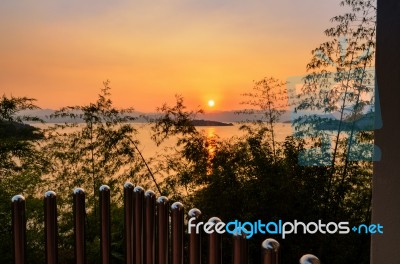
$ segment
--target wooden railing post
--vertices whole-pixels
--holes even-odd
[[[209,235],[209,264],[221,264],[222,262],[222,247],[221,242],[222,242],[221,238],[221,234],[219,234],[215,232],[214,232]],[[213,217],[208,220],[208,223],[210,223],[214,226],[212,227],[215,228],[215,225],[222,221],[221,220],[221,219],[217,217]]]
[[[280,244],[274,239],[270,238],[263,241],[261,246],[262,254],[262,264],[280,264]]]
[[[157,199],[157,228],[157,264],[168,264],[168,248],[169,242],[168,244],[169,236],[169,205],[168,207],[169,202],[167,197],[162,196]]]
[[[124,185],[124,229],[125,235],[124,233],[125,251],[125,263],[128,264],[133,264],[134,262],[134,254],[133,256],[134,248],[134,238],[133,233],[134,229],[133,218],[133,191],[134,187],[132,183],[128,182],[127,181]]]
[[[58,256],[57,225],[57,214],[56,193],[53,191],[47,191],[44,196],[44,201],[45,235],[45,256],[47,264],[58,264]]]
[[[233,235],[233,263],[236,264],[244,264],[248,263],[248,244],[246,236],[246,234],[242,232],[235,232]]]
[[[155,264],[155,209],[156,197],[154,191],[149,190],[144,193],[145,204],[145,208],[144,235],[144,264]]]
[[[21,195],[16,195],[11,198],[12,204],[12,222],[13,238],[13,242],[14,264],[23,264],[27,262],[26,255],[26,229],[25,206],[25,198]]]
[[[101,226],[101,234],[100,238],[101,252],[101,259],[103,264],[107,264],[111,263],[111,225],[110,202],[110,187],[106,185],[102,185],[99,190],[100,194],[100,204]]]
[[[194,208],[189,211],[188,216],[189,216],[189,220],[193,218],[195,218],[190,222],[194,225],[190,227],[189,242],[189,264],[200,264],[201,262],[201,233],[200,231],[197,235],[196,230],[196,225],[199,221],[199,219],[201,216],[201,212],[198,208]]]
[[[184,208],[183,204],[179,202],[176,202],[172,204],[171,209],[171,215],[172,237],[172,264],[183,264],[184,248],[183,244],[184,236]]]
[[[144,194],[144,190],[142,187],[138,186],[134,188],[134,234],[135,240],[134,244],[135,252],[135,263],[138,264],[142,264],[143,262],[143,214]]]
[[[85,194],[83,188],[75,188],[73,192],[73,197],[74,205],[73,203],[74,211],[74,224],[75,246],[75,264],[83,264],[86,262],[85,245],[85,213],[86,215],[85,208]]]

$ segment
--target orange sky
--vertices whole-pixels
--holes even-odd
[[[110,79],[114,103],[120,107],[132,106],[139,111],[153,111],[164,102],[174,102],[174,94],[182,94],[188,106],[194,108],[198,106],[207,109],[207,100],[215,99],[215,110],[231,110],[240,108],[241,94],[251,89],[253,80],[258,80],[266,76],[273,76],[285,80],[290,76],[303,74],[312,49],[325,40],[323,31],[331,25],[329,18],[343,12],[337,0],[283,0],[279,1],[259,0],[248,1],[228,0],[174,0],[136,1],[118,0],[114,1],[96,0],[79,1],[75,0],[65,1],[1,0],[0,5],[0,94],[34,97],[41,108],[56,108],[68,105],[86,104],[95,99],[103,80]]]

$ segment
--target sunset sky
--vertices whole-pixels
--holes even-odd
[[[131,1],[123,0],[107,1],[103,0],[65,1],[1,0],[0,5],[0,94],[33,97],[38,100],[37,104],[43,108],[56,108],[68,105],[86,104],[95,100],[103,81],[109,79],[112,87],[112,99],[117,107],[133,106],[137,111],[153,111],[164,102],[173,103],[175,94],[181,94],[189,107],[209,109],[208,100],[215,100],[214,110],[232,110],[240,108],[241,94],[251,89],[253,80],[258,80],[266,76],[273,76],[285,80],[290,76],[303,74],[311,55],[311,50],[327,39],[322,32],[331,25],[330,18],[343,12],[338,0],[283,0],[279,1],[265,0],[242,1],[232,0],[159,0],[151,1],[137,0]]]

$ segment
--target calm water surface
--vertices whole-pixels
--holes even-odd
[[[149,158],[154,156],[157,152],[161,152],[166,147],[174,146],[176,142],[177,138],[173,137],[169,138],[158,147],[151,139],[152,131],[150,125],[146,123],[133,123],[134,128],[136,128],[138,132],[134,137],[140,142],[139,147],[144,157]],[[240,124],[235,124],[232,126],[207,126],[195,127],[199,131],[203,131],[207,137],[212,138],[217,136],[221,139],[228,139],[234,136],[240,136],[244,135],[244,132],[239,130]],[[284,142],[285,137],[291,135],[293,131],[291,124],[287,123],[277,123],[275,127],[275,135],[277,142]],[[34,125],[41,128],[46,128],[52,124],[36,124]]]

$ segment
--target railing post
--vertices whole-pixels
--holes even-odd
[[[47,191],[44,196],[44,201],[45,235],[45,244],[46,264],[54,264],[58,263],[58,252],[57,229],[57,214],[56,193],[53,191]]]
[[[189,239],[189,264],[200,264],[201,262],[201,233],[200,231],[197,235],[196,230],[196,226],[199,221],[199,219],[201,215],[201,211],[196,208],[194,208],[189,211],[188,216],[189,216],[189,220],[193,218],[195,218],[191,222],[190,231],[189,229],[190,234]]]
[[[176,202],[172,204],[171,209],[172,240],[172,264],[183,264],[184,246],[183,248],[184,232],[184,208],[183,204],[179,202]]]
[[[85,194],[83,188],[75,188],[73,192],[74,220],[75,247],[75,264],[83,264],[86,262],[85,249]]]
[[[246,234],[242,232],[237,232],[236,230],[233,235],[233,263],[236,264],[244,264],[248,263],[248,244],[246,236]]]
[[[269,238],[270,239],[265,239],[262,243],[261,247],[262,249],[262,264],[279,264],[280,262],[280,244],[275,239]]]
[[[305,254],[307,255],[303,255],[300,259],[300,262],[298,263],[303,264],[320,264],[320,260],[315,256],[311,254]]]
[[[133,217],[133,191],[134,187],[132,183],[128,182],[127,181],[124,185],[124,228],[125,233],[124,237],[125,251],[125,263],[128,264],[133,264],[134,262],[134,257],[133,253],[134,247],[134,241],[133,232],[134,228]]]
[[[156,197],[154,191],[149,190],[144,193],[145,199],[145,217],[144,226],[145,233],[144,240],[144,263],[149,264],[155,264],[155,209]]]
[[[221,234],[219,234],[215,232],[214,232],[209,235],[209,264],[221,264],[222,262],[222,251],[221,238]],[[215,225],[216,225],[222,221],[217,217],[213,217],[209,219],[207,224],[213,225],[212,226],[215,231]]]
[[[11,198],[12,204],[12,222],[13,238],[14,264],[22,264],[26,263],[26,230],[25,207],[25,198],[21,195],[16,195]]]
[[[100,194],[100,204],[101,226],[101,236],[100,240],[101,248],[101,259],[103,264],[107,264],[111,263],[111,225],[110,202],[110,187],[106,185],[102,185],[99,190]]]
[[[142,187],[138,186],[134,188],[134,225],[135,247],[135,263],[138,264],[142,264],[143,262],[143,212],[144,194],[144,190]]]
[[[167,197],[162,196],[157,199],[157,216],[156,214],[157,220],[157,260],[158,264],[168,264],[168,257],[169,223],[169,205],[168,207],[169,202]]]

